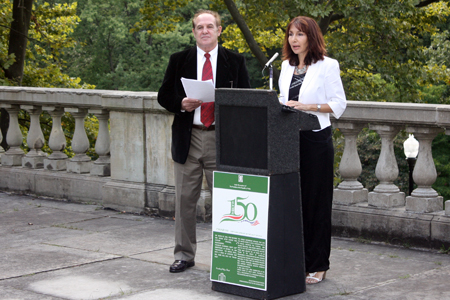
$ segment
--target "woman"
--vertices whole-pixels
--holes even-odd
[[[300,131],[300,166],[305,256],[306,284],[313,284],[318,283],[325,279],[326,272],[329,268],[329,260],[331,245],[331,220],[333,189],[333,174],[334,154],[331,125],[329,114],[332,113],[337,119],[342,115],[346,107],[346,99],[340,75],[339,65],[337,61],[325,56],[326,52],[324,39],[319,27],[313,19],[306,17],[300,16],[293,19],[288,25],[284,41],[282,70],[279,78],[280,98],[281,102],[296,109],[317,115],[320,125],[320,130],[308,131]]]

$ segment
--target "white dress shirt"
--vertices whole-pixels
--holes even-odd
[[[206,57],[204,56],[206,52],[201,49],[197,46],[197,80],[202,80],[202,78],[203,66],[206,60]],[[218,52],[218,44],[213,50],[208,53],[212,56],[210,56],[210,59],[212,67],[214,82],[213,82],[215,87],[216,79],[217,62]],[[195,110],[193,124],[198,125],[204,125],[201,121],[201,107],[199,107]]]

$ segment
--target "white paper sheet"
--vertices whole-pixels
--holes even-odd
[[[215,90],[214,85],[212,80],[202,81],[184,78],[181,78],[182,83],[187,97],[200,100],[204,102],[215,102]]]

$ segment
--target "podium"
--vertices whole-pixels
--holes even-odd
[[[261,288],[250,287],[238,282],[227,282],[226,275],[222,272],[217,278],[213,278],[216,257],[223,252],[223,243],[217,246],[222,252],[216,252],[213,220],[213,254],[211,276],[213,290],[255,299],[272,299],[304,292],[306,288],[305,276],[299,165],[299,130],[320,129],[319,123],[316,116],[281,106],[275,91],[247,89],[217,89],[215,95],[216,149],[217,172],[227,174],[243,174],[267,177],[270,184],[267,193],[268,197],[267,212],[267,232],[264,249],[266,253],[260,252],[265,258],[264,283],[259,283]],[[251,261],[241,263],[248,270],[249,278],[253,274],[263,274],[258,270],[250,273],[252,264],[262,264],[255,256],[260,254],[253,254]],[[215,199],[219,197],[213,188],[213,209]],[[256,205],[250,214],[256,219]],[[249,205],[241,201],[241,206],[247,209]],[[221,270],[235,267],[231,265],[227,267],[216,268]],[[221,217],[213,214],[213,219]],[[251,222],[243,222],[242,227]],[[255,250],[246,246],[248,251]],[[242,272],[241,266],[236,273]],[[216,188],[216,172],[214,186]],[[241,255],[241,262],[245,257]],[[232,257],[237,254],[228,254]],[[229,239],[228,244],[234,240]]]

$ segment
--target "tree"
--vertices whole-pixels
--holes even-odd
[[[76,15],[76,3],[68,4],[49,3],[42,0],[13,0],[3,0],[0,5],[0,85],[17,85],[43,87],[88,88],[93,88],[93,86],[80,84],[80,78],[72,78],[62,72],[65,62],[61,58],[62,52],[68,47],[72,47],[75,41],[69,36],[80,19]],[[1,146],[7,150],[6,138],[8,125],[8,114],[3,108],[0,114],[0,122],[3,138]],[[28,116],[22,112],[21,124],[22,130],[26,131]],[[49,124],[51,120],[48,115],[41,115],[44,124]]]
[[[62,52],[69,47],[73,47],[75,41],[70,36],[80,19],[76,15],[76,3],[68,4],[50,4],[42,0],[13,0],[4,0],[0,6],[0,62],[1,66],[0,81],[1,85],[18,85],[44,87],[57,87],[90,88],[79,84],[80,78],[71,78],[62,72],[65,63],[61,58]]]
[[[172,30],[162,34],[149,30],[143,26],[135,26],[140,23],[142,18],[140,11],[144,4],[144,0],[79,0],[78,5],[78,11],[81,21],[73,35],[77,42],[74,48],[67,54],[66,59],[70,62],[67,71],[71,75],[83,78],[84,82],[94,84],[101,89],[143,91],[141,90],[156,91],[160,88],[169,57],[173,52],[181,50],[194,44],[190,24],[184,22],[178,23],[170,23]],[[182,7],[178,16],[188,15],[190,16],[195,7],[207,7],[203,2],[197,0]],[[170,19],[170,14],[166,14],[162,17]]]
[[[276,35],[280,41],[284,35],[283,29],[291,18],[297,15],[306,15],[314,17],[318,22],[327,42],[329,55],[340,61],[344,84],[348,99],[386,101],[420,102],[419,87],[426,83],[449,82],[450,74],[446,65],[428,64],[429,59],[421,40],[424,34],[434,34],[439,31],[434,24],[450,13],[446,2],[428,1],[395,1],[391,0],[379,1],[311,1],[291,1],[284,5],[282,0],[267,8],[265,7],[266,1],[240,1],[242,16],[252,30],[257,41],[268,48],[276,46],[276,41],[267,38],[268,34]],[[265,12],[262,16],[263,20],[261,23],[261,11]],[[263,24],[273,24],[270,28]],[[280,16],[288,16],[284,20]],[[233,33],[231,37],[238,36]],[[295,15],[289,13],[295,11]],[[259,19],[255,21],[257,14]]]
[[[33,0],[13,0],[12,17],[10,28],[8,55],[10,57],[14,57],[14,62],[6,68],[4,70],[6,77],[18,85],[21,85],[23,74],[23,69],[25,60],[25,56],[27,44],[28,31],[30,22]]]
[[[284,31],[290,19],[298,15],[306,15],[315,18],[325,36],[329,55],[339,60],[346,92],[349,99],[362,100],[420,102],[420,87],[427,83],[449,83],[450,73],[446,65],[439,65],[431,62],[422,40],[425,34],[436,34],[440,31],[434,24],[443,20],[449,15],[448,1],[428,0],[424,1],[412,0],[399,1],[393,0],[364,0],[358,1],[350,0],[334,1],[312,0],[273,1],[263,0],[219,1],[214,0],[212,9],[218,10],[227,8],[236,23],[226,27],[222,35],[225,47],[236,48],[241,52],[251,52],[263,66],[274,50],[279,51],[284,37]],[[173,15],[175,11],[174,7],[184,6],[185,0],[168,1],[154,0],[146,0],[143,11],[146,15],[147,23],[162,31],[168,21],[155,17],[163,11]],[[444,54],[444,49],[436,49],[439,53]],[[274,65],[280,67],[279,59]]]
[[[7,78],[18,85],[20,85],[22,81],[28,31],[31,15],[31,9],[33,0],[28,0],[22,1],[18,0],[14,0],[12,9],[8,4],[9,1],[1,4],[0,9],[0,22],[1,27],[0,31],[4,31],[5,24],[10,24],[9,43],[6,43],[5,37],[2,33],[3,38],[0,39],[0,60],[1,70],[0,83],[4,84],[8,81],[2,78]],[[0,129],[4,138],[3,139],[0,146],[7,149],[6,137],[9,124],[9,116],[5,109],[0,109]],[[9,45],[6,53],[6,45]]]

